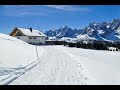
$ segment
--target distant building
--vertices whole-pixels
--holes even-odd
[[[111,51],[117,51],[119,50],[115,47],[108,47],[108,50]]]
[[[38,45],[45,44],[46,40],[46,35],[40,31],[39,30],[35,30],[31,28],[26,28],[28,29],[22,28],[16,28],[18,27],[14,28],[14,29],[10,34],[10,36],[12,36],[24,41],[30,44],[32,44],[36,45],[37,44]]]

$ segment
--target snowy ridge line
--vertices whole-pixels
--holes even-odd
[[[16,79],[27,72],[29,70],[36,66],[40,61],[41,60],[37,58],[37,59],[32,62],[29,64],[23,67],[23,66],[18,67],[14,68],[9,68],[12,69],[13,69],[13,74],[9,76],[4,79],[3,78],[0,82],[0,85],[8,85],[9,84]],[[44,51],[41,47],[41,51],[42,53],[38,56],[41,57],[43,55]],[[36,52],[36,54],[37,54],[37,53]]]
[[[14,40],[2,38],[0,36],[0,39],[5,40],[16,41]]]
[[[0,39],[5,40],[13,41],[17,41],[18,42],[17,40],[9,39],[1,38],[0,36]]]

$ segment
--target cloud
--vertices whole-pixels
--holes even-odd
[[[92,11],[88,8],[84,8],[77,5],[45,5],[45,6],[57,9],[67,11]]]
[[[25,5],[12,5],[8,6],[10,5],[6,5],[2,8],[4,8],[4,14],[8,16],[14,16],[18,17],[29,16],[47,16],[50,12],[51,14],[51,12],[47,10],[43,10],[45,9],[40,7],[41,6],[35,5],[36,6],[28,5],[29,6]]]
[[[60,10],[63,11],[69,12],[67,11],[71,12],[72,11],[76,11],[87,12],[91,10],[88,8],[83,7],[76,5],[4,5],[3,8],[4,10],[4,14],[8,16],[25,17],[23,16],[47,16],[51,14],[55,14],[60,12]]]

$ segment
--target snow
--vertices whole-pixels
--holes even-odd
[[[54,37],[48,37],[50,41],[51,40],[56,40],[56,37],[52,36]]]
[[[67,37],[63,37],[58,40],[64,41],[72,39],[73,38]]]
[[[109,40],[108,40],[102,37],[98,34],[97,33],[97,38],[94,36],[90,36],[86,34],[82,35],[79,35],[78,38],[77,36],[78,40],[89,40],[87,41],[92,40],[100,40],[107,41],[111,41]],[[101,32],[101,31],[100,30],[100,32]]]
[[[114,47],[109,47],[109,49],[117,49]]]
[[[102,40],[110,42],[112,40],[108,40],[104,38],[99,35],[99,36]]]
[[[94,50],[86,49],[70,48],[71,49],[63,47],[63,49],[61,47],[60,50],[63,50],[64,50],[72,54],[74,58],[76,58],[77,61],[84,65],[91,74],[96,80],[99,83],[97,84],[107,85],[120,84],[120,70],[119,72],[120,65],[119,67],[120,63],[119,59],[120,57],[120,52],[114,52],[104,51]]]
[[[78,38],[73,38],[67,37],[63,37],[58,40],[59,41],[64,41],[72,43],[77,43],[78,42]]]
[[[119,71],[120,65],[120,52],[118,51],[114,52],[103,50],[97,50],[85,49],[77,48],[71,47],[73,48],[63,46],[61,45],[52,45],[36,46],[28,44],[20,40],[7,35],[1,34],[0,35],[0,85],[115,85],[119,85],[120,83],[120,69]],[[38,57],[37,55],[38,52]]]
[[[117,32],[120,36],[120,26],[117,30]]]
[[[120,35],[116,34],[116,32],[114,31],[105,37],[107,38],[105,39],[113,41],[114,40],[120,40]]]
[[[99,35],[100,34],[104,34],[106,32],[103,30],[98,30]]]
[[[5,81],[8,80],[6,83],[10,80],[6,79],[6,78],[11,77],[15,78],[16,71],[17,72],[18,72],[16,76],[16,77],[21,74],[21,73],[26,71],[33,67],[34,66],[39,62],[38,58],[36,54],[36,46],[31,45],[24,42],[18,39],[4,34],[0,34],[0,85],[1,83],[3,84],[4,79]],[[42,51],[43,52],[41,48],[41,52],[39,53],[41,56]]]
[[[69,54],[63,51],[59,50],[59,47],[61,50],[61,47],[47,46],[43,46],[43,47],[45,51],[43,56],[40,61],[39,65],[38,65],[31,70],[11,83],[10,85],[18,85],[16,84],[23,85],[53,85],[53,84],[57,85],[61,84],[59,85],[80,85],[91,84],[95,84],[96,81],[95,80],[89,73],[85,71],[85,68],[83,71],[83,68],[80,63],[76,62]]]
[[[2,66],[9,67],[16,67],[17,65],[21,65],[22,63],[22,65],[26,64],[26,62],[30,61],[37,58],[35,58],[36,56],[36,48],[35,50],[34,46],[28,44],[21,41],[22,42],[10,41],[13,39],[9,40],[0,39],[0,50],[3,52],[0,52],[1,57],[0,55],[0,61],[2,65]],[[31,51],[32,49],[32,53]]]
[[[62,34],[60,33],[57,35],[55,36],[60,36]]]
[[[120,35],[113,35],[116,37],[120,39]]]
[[[42,46],[42,47],[44,50],[45,51],[43,57],[41,57],[40,63],[35,67],[17,79],[13,81],[10,85],[92,85],[109,85],[120,84],[120,70],[119,72],[120,64],[120,59],[119,61],[120,56],[120,52],[115,52],[95,50],[86,49],[76,48],[71,48],[63,46]]]
[[[80,35],[78,38],[81,40],[95,40],[97,39],[93,37],[89,37],[86,33],[85,35]]]
[[[22,41],[13,37],[11,37],[7,35],[0,33],[0,39],[3,40],[7,40],[11,41],[20,42],[25,44],[26,43]]]
[[[111,26],[107,25],[107,29],[108,28]]]
[[[32,33],[30,30],[31,29],[18,28],[24,35],[31,36],[47,36],[45,34],[40,31],[32,29]]]
[[[69,41],[72,40],[70,41],[75,40],[78,38],[73,38],[67,37],[63,37],[58,40],[63,41]]]

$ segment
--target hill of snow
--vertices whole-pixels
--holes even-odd
[[[24,67],[24,70],[28,70],[28,68],[32,67],[36,63],[35,61],[37,60],[37,63],[39,61],[37,56],[36,53],[36,46],[31,45],[16,38],[3,34],[0,33],[0,83],[4,80],[6,76],[9,77],[7,76],[13,75],[16,70],[21,71],[18,69],[23,69]],[[33,64],[34,61],[35,63]],[[42,50],[41,51],[42,53]],[[29,66],[30,65],[32,66]]]
[[[0,58],[1,65],[4,67],[4,66],[7,67],[15,67],[19,65],[25,65],[27,62],[32,60],[36,58],[36,54],[35,47],[24,42],[18,39],[7,35],[1,34],[0,35],[0,50],[3,52],[0,52],[1,57]]]
[[[120,70],[119,72],[120,64],[120,59],[119,61],[120,56],[120,52],[115,51],[95,50],[77,48],[73,48],[62,46],[58,46],[52,45],[54,46],[49,45],[36,47],[36,46],[28,44],[20,40],[10,36],[2,34],[0,34],[0,85],[17,84],[27,84],[25,85],[33,84],[37,85],[44,84],[51,85],[55,84],[59,85],[76,85],[97,84],[108,85],[108,84],[112,85],[116,84],[120,84]],[[69,41],[70,38],[65,37],[60,40],[65,40]],[[36,53],[36,49],[38,53],[38,58],[36,54]],[[77,39],[72,39],[73,41]],[[35,67],[32,69],[30,68]]]
[[[24,43],[24,44],[26,43],[18,39],[5,34],[0,33],[0,40],[5,40],[17,42]]]
[[[41,58],[41,62],[35,67],[17,79],[13,81],[10,85],[92,85],[98,85],[96,84],[103,85],[119,85],[120,83],[120,69],[119,71],[120,65],[120,52],[114,51],[96,50],[84,49],[80,48],[76,48],[72,47],[73,48],[57,45],[49,45],[45,46],[41,46],[45,51],[42,57]]]

